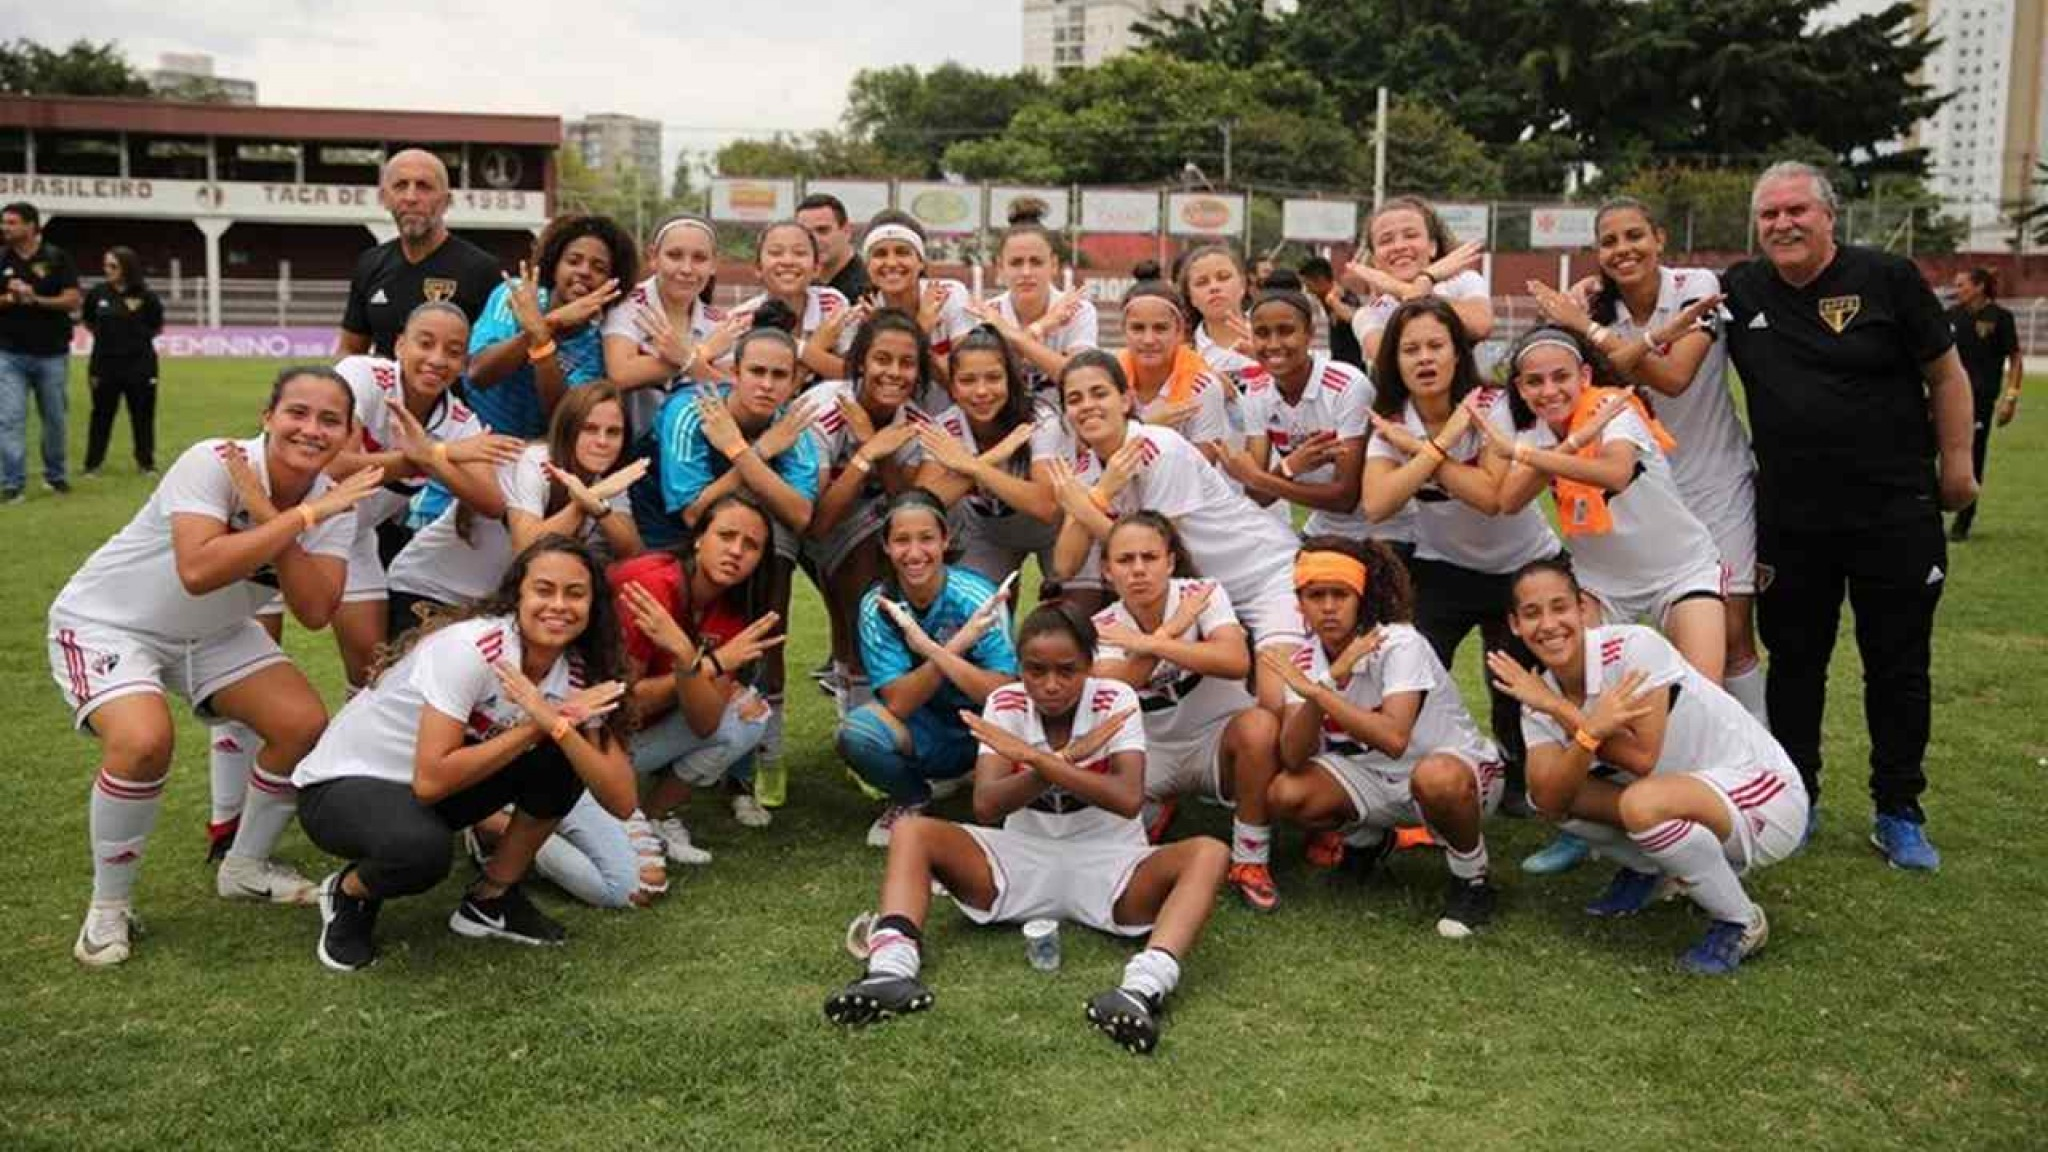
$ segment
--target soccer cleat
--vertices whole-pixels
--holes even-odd
[[[1669,885],[1661,874],[1641,872],[1626,868],[1617,869],[1604,894],[1584,908],[1585,914],[1598,918],[1617,918],[1635,915],[1669,892]]]
[[[1712,922],[1705,937],[1680,957],[1679,965],[1683,970],[1696,975],[1728,975],[1736,972],[1744,959],[1762,949],[1769,938],[1768,920],[1762,908],[1758,905],[1749,924],[1717,920]]]
[[[1141,813],[1146,837],[1149,843],[1157,845],[1163,842],[1177,814],[1178,796],[1170,796],[1158,801],[1148,801]]]
[[[311,905],[317,901],[315,884],[287,865],[275,860],[262,860],[229,854],[223,860],[216,874],[216,892],[224,899],[245,900],[294,905]]]
[[[869,974],[851,983],[826,1001],[823,1011],[833,1023],[845,1026],[858,1026],[930,1009],[936,997],[917,979],[883,974]]]
[[[1394,831],[1394,842],[1396,849],[1404,851],[1419,848],[1442,847],[1434,835],[1425,825],[1401,826]]]
[[[472,939],[498,938],[529,945],[561,944],[567,937],[566,929],[531,903],[519,885],[513,883],[495,898],[483,898],[472,892],[466,895],[449,920],[450,929],[457,934]]]
[[[651,821],[651,831],[660,841],[667,858],[674,863],[689,865],[703,865],[712,862],[712,853],[694,845],[689,830],[680,818],[670,816]]]
[[[1818,833],[1822,824],[1821,807],[1817,800],[1810,804],[1808,813],[1802,834],[1798,850],[1803,851]]]
[[[922,814],[925,808],[923,804],[906,805],[890,804],[882,812],[868,830],[866,841],[869,846],[886,848],[889,844],[894,825],[905,819]]]
[[[225,821],[217,823],[209,823],[207,831],[208,841],[207,862],[216,864],[224,860],[239,830],[240,815],[236,815]]]
[[[1442,914],[1436,924],[1437,934],[1448,939],[1468,939],[1491,921],[1497,900],[1497,891],[1483,878],[1472,882],[1453,876]]]
[[[1140,993],[1119,987],[1099,993],[1084,1005],[1086,1017],[1093,1026],[1107,1035],[1117,1044],[1133,1054],[1149,1054],[1156,1047],[1159,1036],[1159,1018],[1162,1014],[1161,1004],[1151,998]]]
[[[1343,864],[1347,853],[1346,845],[1342,834],[1334,830],[1322,830],[1309,833],[1304,842],[1304,858],[1310,867],[1324,870],[1333,869]]]
[[[1267,864],[1253,862],[1237,862],[1230,865],[1225,880],[1247,907],[1256,912],[1264,913],[1274,911],[1279,901],[1277,887]]]
[[[116,966],[126,961],[131,956],[131,934],[140,930],[127,901],[107,902],[93,901],[89,906],[74,947],[74,958],[87,967],[102,968]]]
[[[1533,875],[1548,875],[1566,872],[1576,867],[1590,856],[1590,846],[1582,839],[1569,833],[1561,832],[1546,846],[1522,860],[1519,866],[1523,872]]]
[[[346,870],[329,875],[318,887],[318,897],[322,926],[316,949],[316,957],[323,966],[338,972],[356,971],[368,966],[375,961],[374,928],[382,900],[357,898],[347,894],[342,887]]]
[[[753,829],[766,828],[772,823],[772,815],[750,791],[734,794],[731,800],[731,809],[734,820],[742,826]]]
[[[1921,824],[1908,818],[1880,813],[1875,819],[1870,842],[1884,855],[1891,866],[1901,870],[1934,871],[1940,867],[1940,855],[1926,837]]]

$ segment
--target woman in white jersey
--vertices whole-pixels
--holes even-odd
[[[1160,281],[1140,281],[1125,293],[1120,314],[1126,347],[1115,357],[1131,389],[1134,415],[1149,423],[1171,427],[1212,460],[1237,442],[1230,423],[1231,386],[1186,344],[1186,308],[1182,297],[1172,286]]]
[[[624,818],[634,808],[634,780],[627,754],[619,635],[604,574],[582,545],[564,536],[545,536],[516,557],[496,595],[471,608],[436,618],[387,655],[370,686],[350,700],[292,775],[301,794],[302,826],[314,844],[348,862],[319,887],[322,928],[315,951],[321,963],[337,972],[361,969],[375,960],[374,926],[384,900],[431,891],[451,870],[453,835],[511,804],[516,812],[485,866],[448,921],[455,934],[535,945],[561,943],[566,931],[532,904],[519,888],[537,852],[587,787],[614,817]]]
[[[980,924],[1015,923],[1045,917],[1063,919],[1119,937],[1148,937],[1145,948],[1127,963],[1121,984],[1090,999],[1085,1014],[1093,1025],[1136,1054],[1156,1047],[1165,998],[1177,987],[1182,963],[1211,913],[1227,859],[1223,844],[1204,836],[1161,847],[1149,845],[1137,818],[1144,794],[1145,742],[1131,686],[1089,674],[1096,647],[1094,629],[1057,606],[1040,606],[1017,629],[1022,680],[991,691],[979,714],[961,712],[980,744],[974,767],[974,817],[997,828],[916,817],[901,822],[891,839],[878,916],[865,935],[867,973],[827,1000],[825,1014],[837,1024],[863,1024],[931,1007],[933,996],[920,981],[922,934],[936,880],[968,919]]]
[[[513,557],[544,534],[556,533],[582,539],[598,554],[619,561],[639,553],[642,544],[631,514],[629,487],[648,471],[647,460],[626,461],[625,452],[631,439],[620,394],[609,382],[599,381],[568,393],[557,405],[546,440],[528,444],[517,459],[496,469],[506,508],[502,519],[479,516],[469,504],[455,503],[411,539],[391,563],[388,578],[393,637],[418,623],[420,606],[450,608],[484,598],[497,588]]]
[[[986,326],[967,335],[953,347],[948,390],[954,402],[917,432],[923,460],[914,484],[931,492],[951,508],[953,539],[960,554],[956,563],[998,583],[1034,555],[1039,559],[1041,599],[1054,596],[1051,555],[1060,513],[1050,479],[1050,460],[1062,453],[1063,428],[1056,407],[1041,398],[1021,368],[1012,343]]]
[[[1541,663],[1541,677],[1501,653],[1489,654],[1489,668],[1499,685],[1523,702],[1531,800],[1547,815],[1595,843],[1622,866],[1605,894],[1586,910],[1595,916],[1626,916],[1654,900],[1663,877],[1675,882],[1713,920],[1703,939],[1681,957],[1681,967],[1703,975],[1730,974],[1768,939],[1768,921],[1744,891],[1738,875],[1782,860],[1798,850],[1806,825],[1808,797],[1794,764],[1762,724],[1651,629],[1627,624],[1599,626],[1586,616],[1572,569],[1561,561],[1540,561],[1525,568],[1515,579],[1512,627]]]
[[[1415,624],[1447,669],[1468,633],[1479,628],[1485,648],[1520,651],[1504,618],[1511,574],[1524,564],[1561,553],[1559,541],[1536,507],[1503,513],[1498,492],[1510,463],[1472,424],[1485,420],[1501,435],[1513,435],[1506,390],[1484,386],[1472,345],[1453,307],[1438,297],[1424,297],[1401,305],[1390,317],[1375,365],[1380,386],[1370,417],[1375,430],[1366,450],[1363,514],[1376,521],[1410,512],[1414,521],[1415,549],[1407,564],[1416,595]],[[1505,805],[1520,809],[1524,792],[1518,703],[1501,692],[1491,693],[1491,732],[1509,763]]]
[[[635,428],[650,429],[667,396],[682,382],[721,379],[731,374],[718,368],[748,324],[743,318],[730,318],[712,305],[718,261],[716,232],[710,220],[685,212],[665,219],[648,242],[646,264],[650,274],[627,291],[624,299],[612,308],[602,324],[604,375],[626,394],[629,421]]]
[[[1229,399],[1234,405],[1266,373],[1248,322],[1247,306],[1255,287],[1237,250],[1226,244],[1208,244],[1192,249],[1179,260],[1175,283],[1189,310],[1192,344],[1202,359],[1231,385]]]
[[[1369,260],[1347,265],[1344,282],[1365,297],[1353,314],[1351,324],[1369,362],[1376,358],[1383,330],[1394,309],[1404,301],[1433,295],[1451,302],[1475,345],[1492,334],[1494,319],[1489,289],[1483,277],[1474,269],[1484,249],[1478,240],[1459,244],[1430,204],[1415,196],[1395,196],[1383,202],[1368,219],[1363,233]]]
[[[781,302],[796,319],[795,337],[804,342],[834,318],[847,312],[852,305],[837,289],[815,282],[820,269],[818,239],[799,221],[785,220],[769,224],[756,238],[755,259],[764,290],[733,309],[736,317],[750,317],[771,298]],[[808,372],[821,376],[838,368],[837,356],[843,356],[855,328],[842,323],[840,343],[826,351],[836,354],[835,358],[818,357],[804,362]]]
[[[983,304],[969,303],[968,312],[997,330],[1018,358],[1032,393],[1056,402],[1056,379],[1067,358],[1075,352],[1099,346],[1099,312],[1080,286],[1059,291],[1062,267],[1057,236],[1042,223],[1047,206],[1034,198],[1021,198],[1011,203],[1008,228],[999,240],[996,257],[999,281],[1007,290]]]
[[[1412,623],[1412,594],[1403,564],[1386,544],[1335,537],[1310,537],[1295,562],[1294,580],[1311,637],[1295,654],[1261,653],[1261,662],[1287,680],[1289,699],[1280,737],[1281,774],[1268,791],[1273,815],[1311,830],[1310,863],[1332,867],[1354,851],[1368,868],[1392,849],[1395,827],[1424,823],[1444,846],[1450,889],[1435,929],[1446,938],[1466,938],[1490,922],[1495,902],[1482,823],[1498,806],[1505,778],[1498,748],[1480,734],[1447,670]]]
[[[1723,685],[1759,718],[1764,718],[1764,673],[1757,651],[1754,620],[1756,538],[1753,458],[1730,391],[1727,349],[1717,321],[1718,278],[1712,270],[1663,266],[1664,232],[1646,204],[1624,196],[1605,203],[1596,216],[1597,251],[1601,272],[1590,308],[1571,295],[1534,283],[1530,288],[1547,320],[1582,337],[1621,373],[1656,392],[1656,414],[1677,442],[1671,466],[1682,499],[1712,535],[1727,573],[1725,593],[1726,669]]]
[[[839,346],[845,329],[866,319],[865,312],[892,309],[916,318],[928,339],[930,367],[926,392],[912,398],[929,411],[943,405],[944,363],[953,342],[977,325],[967,308],[971,293],[956,280],[927,278],[926,237],[922,226],[908,213],[891,209],[872,217],[863,235],[862,254],[873,292],[866,309],[855,309],[843,319],[831,318],[805,343],[805,363],[821,365],[820,373],[829,380],[848,375],[846,363],[833,350]]]
[[[80,963],[97,967],[119,964],[130,956],[131,897],[172,762],[174,724],[165,696],[175,692],[204,716],[238,720],[264,742],[248,776],[248,801],[216,884],[223,897],[306,903],[311,885],[267,857],[295,807],[289,776],[327,722],[319,696],[253,615],[274,590],[309,629],[327,625],[340,601],[355,534],[354,507],[377,490],[383,474],[373,467],[336,484],[324,474],[354,434],[354,401],[345,382],[324,366],[282,370],[273,384],[260,435],[249,440],[207,439],[186,450],[163,476],[147,504],[68,581],[49,610],[49,665],[78,727],[90,730],[102,746],[90,803],[89,834],[94,863],[93,897],[73,950]]]
[[[1117,515],[1142,509],[1155,511],[1172,521],[1196,566],[1225,589],[1258,649],[1292,653],[1304,636],[1290,581],[1296,538],[1293,531],[1253,504],[1188,441],[1170,429],[1134,421],[1132,394],[1116,359],[1097,350],[1075,355],[1064,371],[1061,384],[1067,422],[1074,438],[1072,457],[1055,460],[1051,472],[1066,515],[1055,548],[1055,569],[1063,579],[1082,572],[1099,574],[1099,551]],[[1282,683],[1263,669],[1257,675],[1259,703],[1277,714],[1282,704]]]
[[[1271,842],[1266,793],[1277,769],[1278,717],[1258,705],[1245,686],[1251,673],[1250,648],[1225,591],[1214,582],[1200,579],[1171,523],[1155,512],[1141,511],[1120,516],[1104,546],[1104,568],[1118,599],[1092,618],[1100,641],[1094,667],[1096,675],[1130,684],[1138,693],[1147,747],[1145,783],[1147,836],[1155,844],[1165,837],[1181,795],[1196,795],[1234,807],[1230,867],[1226,880],[1248,907],[1264,913],[1277,907],[1278,893],[1269,867]]]

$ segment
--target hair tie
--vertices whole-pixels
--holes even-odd
[[[1294,586],[1297,592],[1315,584],[1333,583],[1344,587],[1362,597],[1368,584],[1368,570],[1362,562],[1345,554],[1329,551],[1303,551],[1297,555],[1294,573]]]
[[[662,240],[668,231],[679,226],[694,228],[704,233],[712,242],[715,249],[717,239],[714,227],[705,220],[692,216],[682,216],[672,219],[660,226],[650,242],[650,247],[658,251]]]
[[[925,241],[914,230],[904,225],[895,223],[885,223],[869,229],[863,238],[862,253],[864,258],[879,244],[891,240],[903,242],[912,248],[921,260],[925,258]]]
[[[1549,346],[1561,348],[1570,352],[1578,363],[1584,364],[1586,360],[1585,351],[1575,339],[1557,329],[1546,329],[1526,342],[1516,350],[1510,369],[1519,372],[1522,361],[1530,351],[1540,347]]]

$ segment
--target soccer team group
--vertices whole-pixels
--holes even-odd
[[[885,211],[859,233],[860,291],[835,290],[855,231],[829,197],[757,236],[762,294],[727,314],[710,307],[717,239],[706,219],[677,215],[640,243],[604,217],[559,217],[474,318],[446,299],[411,308],[390,349],[278,374],[257,433],[201,440],[168,467],[147,504],[71,578],[49,611],[49,662],[77,725],[102,747],[89,810],[94,892],[74,953],[92,967],[130,958],[133,890],[172,762],[173,694],[213,726],[213,817],[222,897],[319,906],[318,960],[344,972],[373,962],[380,905],[436,887],[465,849],[479,869],[448,922],[462,936],[556,944],[565,932],[524,893],[535,875],[596,906],[648,905],[674,865],[709,862],[683,822],[694,789],[716,790],[742,826],[766,826],[782,796],[783,630],[797,570],[815,581],[830,612],[837,754],[883,807],[867,840],[888,850],[878,906],[848,933],[867,971],[824,1005],[831,1020],[852,1025],[929,1007],[919,956],[934,890],[979,924],[1053,918],[1146,942],[1086,1017],[1133,1052],[1155,1047],[1163,1008],[1220,892],[1267,913],[1282,901],[1269,864],[1277,825],[1299,828],[1311,866],[1369,871],[1405,837],[1440,845],[1449,880],[1436,932],[1462,939],[1488,926],[1496,903],[1485,826],[1506,804],[1559,824],[1553,857],[1595,852],[1619,867],[1589,914],[1621,917],[1680,893],[1709,919],[1684,968],[1725,975],[1766,943],[1767,921],[1740,878],[1798,852],[1809,831],[1809,789],[1768,727],[1752,615],[1757,554],[1749,446],[1732,405],[1717,275],[1661,265],[1663,234],[1647,206],[1623,199],[1598,214],[1599,276],[1567,292],[1531,285],[1547,321],[1490,366],[1476,349],[1495,324],[1474,243],[1456,243],[1426,202],[1397,197],[1369,216],[1350,309],[1281,275],[1256,283],[1229,247],[1199,247],[1122,297],[1122,351],[1097,350],[1097,307],[1062,284],[1062,240],[1023,208],[995,250],[1003,293],[987,300],[926,272],[926,237],[910,216]],[[284,619],[335,633],[352,692],[334,716],[277,641]],[[341,867],[317,885],[271,857],[292,816]],[[1446,668],[1472,629],[1485,640],[1489,715],[1478,719]],[[1232,808],[1230,843],[1171,832],[1177,804],[1197,799]],[[1359,339],[1369,374],[1316,347],[1324,310]],[[935,795],[971,789],[971,824],[924,814]],[[1040,603],[1011,622],[1018,571],[1036,557]],[[428,189],[438,164],[407,152],[386,173]],[[1791,201],[1822,192],[1795,169],[1773,191]],[[401,241],[435,240],[400,213]],[[1535,503],[1550,491],[1559,531]]]

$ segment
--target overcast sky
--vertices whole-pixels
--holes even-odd
[[[890,0],[857,6],[823,0],[585,0],[544,4],[523,0],[353,0],[343,4],[288,0],[213,0],[174,7],[157,0],[86,0],[83,4],[8,4],[9,34],[50,44],[115,39],[139,69],[155,68],[159,52],[205,52],[215,57],[216,74],[254,80],[262,104],[556,114],[571,119],[591,112],[619,112],[663,120],[666,149],[707,152],[731,136],[832,126],[839,119],[849,79],[860,69],[910,63],[926,68],[949,59],[980,69],[1013,70],[1020,65],[1021,5],[1014,0]]]

